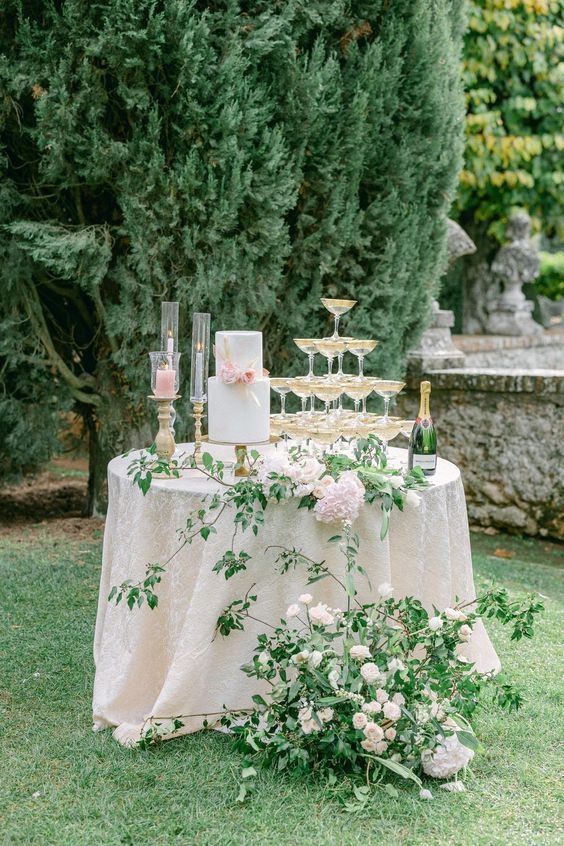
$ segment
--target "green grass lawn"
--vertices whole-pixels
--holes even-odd
[[[510,646],[507,634],[496,625],[488,626],[509,678],[520,685],[527,697],[519,714],[508,716],[496,709],[481,713],[475,727],[484,747],[474,760],[465,794],[450,794],[435,788],[433,802],[419,801],[417,791],[398,783],[399,799],[378,790],[368,808],[357,814],[344,814],[328,787],[300,779],[262,774],[258,792],[247,805],[236,805],[239,760],[226,736],[202,732],[145,752],[123,749],[113,741],[110,732],[92,733],[90,709],[93,672],[92,645],[101,551],[100,539],[52,534],[41,527],[0,538],[0,559],[2,594],[0,677],[0,845],[58,844],[104,846],[123,844],[197,844],[201,846],[279,846],[398,844],[476,846],[562,843],[558,798],[559,742],[562,732],[560,643],[563,624],[563,593],[558,564],[562,562],[563,547],[511,538],[474,536],[476,575],[479,584],[493,576],[517,593],[536,589],[545,596],[546,610],[533,641]],[[492,557],[497,546],[515,553],[512,559]]]

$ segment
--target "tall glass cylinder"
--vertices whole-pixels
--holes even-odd
[[[161,349],[166,351],[172,354],[178,351],[178,333],[179,311],[179,302],[161,302]]]
[[[210,342],[210,313],[193,313],[192,348],[190,394],[190,402],[207,402],[207,387],[209,368]]]

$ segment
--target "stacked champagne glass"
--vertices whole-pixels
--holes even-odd
[[[409,437],[413,422],[389,415],[389,403],[404,388],[404,382],[364,376],[364,359],[378,346],[376,340],[347,337],[339,335],[339,319],[356,304],[355,300],[322,298],[321,303],[335,318],[334,334],[324,339],[293,339],[299,350],[308,356],[308,372],[304,377],[284,378],[270,377],[271,388],[280,396],[281,406],[280,413],[271,415],[271,434],[298,442],[321,446],[322,451],[343,445],[370,434],[376,435],[383,443],[386,450],[387,443],[401,433]],[[384,400],[383,415],[367,412],[366,399],[374,392]],[[286,395],[294,393],[301,401],[301,411],[293,414],[287,413],[285,407]],[[349,374],[343,371],[344,355],[348,352],[357,358],[359,373]],[[327,361],[327,374],[322,376],[314,374],[314,361],[317,354]],[[352,408],[345,407],[347,399],[352,401]],[[316,401],[322,404],[322,408],[316,408]]]

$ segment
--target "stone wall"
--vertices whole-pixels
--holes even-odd
[[[467,369],[432,371],[420,377],[408,377],[408,385],[399,398],[393,413],[413,419],[418,408],[419,378],[429,378],[432,384],[431,409],[437,427],[439,455],[457,464],[462,471],[471,525],[499,527],[526,534],[564,538],[564,371],[481,369]]]
[[[465,366],[473,368],[499,368],[554,369],[564,371],[564,329],[558,328],[539,334],[518,337],[502,336],[452,336],[453,343],[465,356]]]

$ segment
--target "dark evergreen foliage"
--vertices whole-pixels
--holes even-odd
[[[20,466],[24,455],[36,463],[52,450],[59,411],[74,406],[89,425],[95,465],[130,441],[146,415],[144,400],[148,385],[148,351],[157,345],[160,300],[180,299],[183,317],[181,348],[187,358],[190,312],[210,310],[214,329],[253,327],[265,332],[266,366],[283,373],[303,365],[290,339],[327,333],[330,318],[318,303],[322,294],[350,295],[359,300],[345,331],[381,340],[366,369],[390,376],[402,371],[404,353],[415,341],[443,266],[444,223],[460,163],[463,116],[459,66],[462,14],[460,0],[287,0],[192,2],[185,0],[5,0],[0,16],[0,209],[1,337],[0,458],[3,472]],[[187,410],[179,403],[179,416],[186,424]]]

